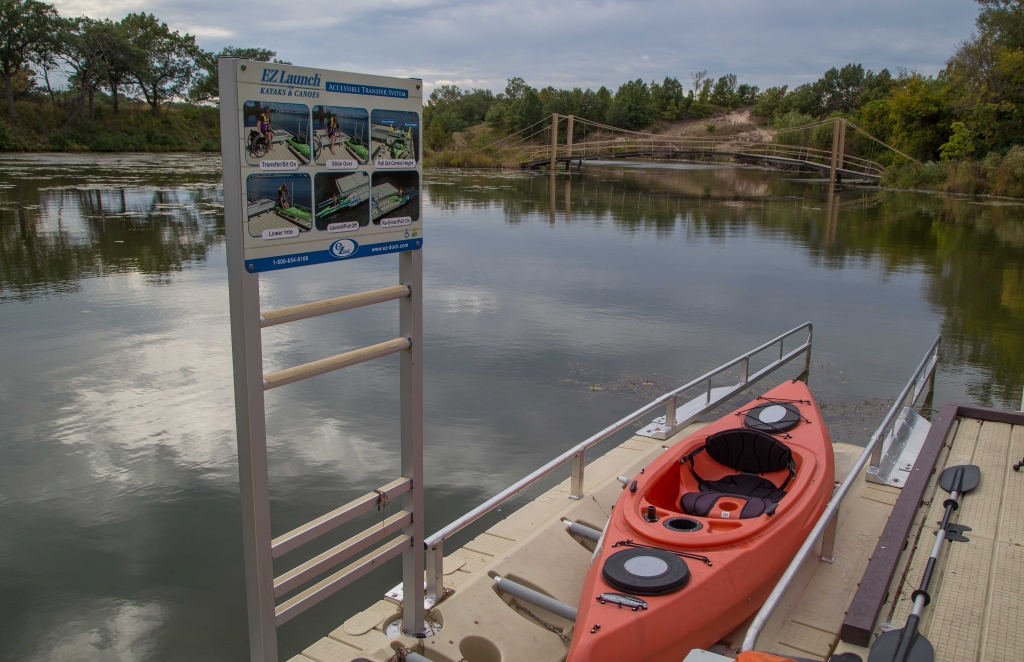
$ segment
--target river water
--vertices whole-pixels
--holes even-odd
[[[588,165],[584,174],[549,176],[525,173],[427,172],[424,190],[426,483],[428,533],[647,400],[807,320],[815,323],[810,379],[835,440],[863,444],[937,332],[944,336],[933,405],[954,401],[1018,408],[1024,372],[1024,206],[852,188],[835,199],[833,216],[822,185],[788,174],[747,169],[617,164]],[[45,156],[0,158],[0,633],[0,660],[239,660],[248,659],[219,159],[206,156]],[[398,476],[398,360],[393,356],[267,393],[273,525],[275,536]],[[266,369],[273,370],[388,339],[397,333],[397,304],[386,304],[265,330]],[[274,307],[394,284],[397,256],[270,273],[263,280],[263,306]],[[401,580],[397,561],[281,627],[282,660],[298,652]],[[512,504],[455,539],[457,545],[508,512]],[[803,361],[772,376],[795,377]],[[536,489],[565,478],[566,469]]]

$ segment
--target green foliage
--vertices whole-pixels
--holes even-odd
[[[650,88],[651,94],[651,101],[658,117],[665,120],[672,121],[679,120],[684,118],[690,105],[690,100],[686,95],[680,82],[675,78],[666,77],[662,84],[652,83]]]
[[[170,30],[166,23],[161,23],[153,14],[129,14],[121,22],[131,41],[138,50],[138,57],[132,69],[134,80],[152,110],[154,117],[159,117],[160,104],[173,98],[185,96],[197,71],[197,64],[202,56],[193,36]]]
[[[53,37],[58,30],[59,19],[54,6],[33,0],[0,0],[0,75],[3,79],[8,105],[8,115],[13,118],[17,116],[12,79],[27,63],[38,60],[44,53],[53,48],[55,43]]]
[[[259,47],[241,47],[227,46],[216,54],[200,50],[196,58],[196,64],[204,73],[196,75],[194,82],[188,93],[188,98],[194,103],[201,103],[217,99],[219,95],[218,72],[218,60],[222,57],[232,57],[264,62],[270,62],[276,55],[275,51]]]
[[[712,104],[729,108],[736,108],[740,103],[740,99],[737,93],[737,77],[733,74],[729,74],[720,77],[714,86],[709,99]]]
[[[772,119],[781,106],[783,99],[786,95],[789,86],[783,86],[768,88],[757,96],[756,101],[751,111],[751,116],[767,120]]]
[[[924,161],[936,159],[942,146],[947,143],[952,116],[952,110],[948,102],[948,92],[946,84],[941,80],[914,73],[902,73],[893,83],[892,91],[888,97],[867,103],[858,112],[859,124],[867,132],[919,160]]]
[[[645,128],[655,120],[655,110],[648,85],[641,78],[621,85],[615,95],[608,111],[607,120],[609,124],[617,127],[634,130]]]
[[[15,148],[15,142],[7,122],[0,121],[0,151],[13,151]]]
[[[739,98],[739,105],[744,106],[751,106],[758,102],[760,95],[759,87],[746,84],[742,84],[737,87],[736,92]]]
[[[975,148],[970,130],[961,122],[953,122],[951,127],[953,132],[949,139],[949,141],[941,146],[940,153],[941,160],[946,161],[961,160],[967,158],[974,152]]]

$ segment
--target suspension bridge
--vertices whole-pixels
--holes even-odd
[[[777,131],[772,142],[760,142],[727,137],[701,137],[632,131],[573,116],[550,116],[482,149],[491,149],[509,163],[518,163],[523,169],[556,168],[560,165],[581,167],[585,160],[640,158],[691,160],[721,160],[786,169],[794,169],[827,173],[831,183],[838,183],[844,178],[877,183],[887,170],[876,158],[888,151],[915,162],[912,158],[872,136],[851,122],[838,117]],[[814,146],[831,138],[831,149]],[[574,140],[581,133],[583,140]]]

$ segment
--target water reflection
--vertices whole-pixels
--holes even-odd
[[[0,177],[0,302],[5,298],[26,299],[42,294],[74,291],[82,278],[138,271],[159,281],[190,262],[205,261],[211,246],[220,242],[223,234],[221,190],[219,184],[219,160],[200,157],[161,156],[102,160],[72,156],[62,162],[32,156],[4,159]]]
[[[626,232],[652,232],[667,239],[674,233],[685,234],[688,242],[719,241],[753,234],[799,244],[813,266],[836,271],[863,266],[876,259],[883,279],[902,273],[922,273],[925,277],[925,298],[943,317],[946,358],[951,364],[982,372],[968,383],[968,391],[977,402],[1010,407],[1019,402],[1024,367],[1024,206],[1016,203],[991,203],[921,194],[849,188],[828,196],[822,184],[753,169],[626,166],[590,167],[584,174],[530,175],[436,174],[429,190],[434,204],[447,210],[500,207],[508,224],[518,224],[535,214],[545,214],[551,225],[558,219],[610,223]]]
[[[936,404],[952,400],[1016,406],[1024,376],[1024,227],[1019,206],[848,187],[829,197],[821,185],[791,174],[700,166],[586,165],[582,173],[429,172],[424,189],[427,229],[425,318],[428,530],[434,530],[647,398],[809,318],[816,324],[812,382],[835,440],[861,443],[936,331],[945,334]],[[190,156],[58,156],[0,158],[0,452],[0,594],[0,659],[245,659],[246,642],[218,158]],[[274,534],[287,530],[395,478],[397,361],[381,360],[273,392],[268,397]],[[396,309],[378,306],[265,331],[266,368],[277,369],[393,337]],[[267,274],[262,304],[272,307],[379,287],[394,282],[396,260],[391,257]],[[289,658],[363,606],[342,593],[281,628],[282,659]],[[399,581],[400,569],[389,567],[360,581],[355,593],[370,602]]]

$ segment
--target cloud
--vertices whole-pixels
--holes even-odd
[[[501,90],[507,77],[522,76],[535,86],[616,86],[628,79],[688,78],[689,72],[704,69],[714,76],[735,72],[741,81],[759,85],[796,84],[817,78],[828,68],[856,61],[873,70],[904,67],[933,75],[940,70],[958,42],[970,36],[978,6],[970,0],[864,0],[859,3],[817,3],[806,0],[691,0],[687,2],[634,2],[623,0],[546,2],[533,0],[511,3],[494,0],[400,0],[373,3],[313,0],[291,9],[267,0],[208,2],[204,0],[58,0],[61,13],[117,18],[130,11],[150,11],[177,29],[195,34],[204,48],[217,51],[225,45],[266,47],[278,51],[278,57],[296,64],[424,79],[427,89],[447,81]]]

